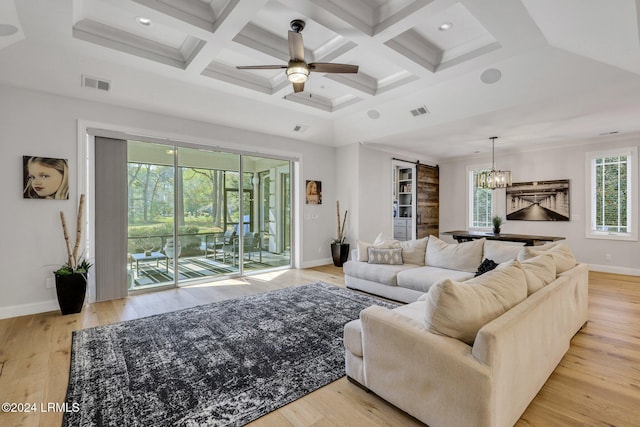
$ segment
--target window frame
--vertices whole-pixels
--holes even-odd
[[[491,218],[496,214],[496,200],[495,193],[492,189],[491,200],[491,212],[489,225],[485,227],[473,226],[473,219],[474,197],[473,190],[475,189],[475,185],[473,177],[474,172],[482,170],[491,170],[491,164],[480,164],[478,165],[468,165],[466,169],[466,191],[467,195],[466,202],[466,223],[469,230],[482,231],[488,231],[492,230]]]
[[[638,148],[635,146],[587,152],[585,155],[585,171],[586,209],[587,217],[585,223],[585,237],[589,239],[598,239],[628,241],[638,241],[638,185],[637,181],[638,159]],[[618,157],[627,155],[627,227],[629,231],[625,232],[613,231],[600,231],[595,229],[596,205],[596,188],[595,159],[610,157]]]

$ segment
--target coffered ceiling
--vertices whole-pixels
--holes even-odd
[[[490,151],[489,136],[499,135],[497,147],[505,150],[540,144],[591,139],[610,132],[629,133],[640,131],[640,72],[639,1],[621,0],[279,0],[0,0],[0,82],[7,84],[231,126],[328,145],[359,143],[438,160]],[[358,74],[328,74],[312,72],[303,92],[295,93],[283,70],[237,70],[238,65],[286,65],[289,58],[287,35],[292,19],[302,19],[307,24],[302,32],[306,62],[334,62],[360,65]]]

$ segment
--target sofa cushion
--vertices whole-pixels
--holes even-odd
[[[395,248],[400,247],[400,241],[384,235],[381,232],[376,238],[373,244],[374,247],[381,248]]]
[[[473,273],[428,266],[401,271],[397,275],[397,284],[402,287],[423,292],[428,292],[431,287],[436,283],[447,278],[458,281],[463,281],[473,277]]]
[[[383,248],[368,247],[368,264],[380,264],[399,265],[403,264],[402,253],[402,248],[388,248],[382,249]]]
[[[373,246],[373,244],[365,241],[357,240],[356,245],[357,249],[356,256],[353,260],[363,262],[368,262],[368,248],[372,246]]]
[[[434,236],[429,236],[426,249],[425,265],[474,273],[483,260],[483,246],[486,239],[482,239],[461,243],[449,244],[441,240]]]
[[[490,259],[499,264],[505,262],[516,259],[523,246],[522,244],[515,245],[507,244],[496,241],[486,240],[484,244],[483,251],[485,259]]]
[[[477,332],[485,325],[525,299],[527,295],[527,284],[523,270],[513,263],[505,263],[492,271],[464,282],[457,282],[450,279],[446,279],[434,285],[430,290],[424,300],[427,302],[424,320],[425,326],[429,331],[461,340],[472,346]]]
[[[346,349],[355,355],[361,357],[363,356],[362,343],[362,330],[360,318],[349,322],[345,325],[344,330],[344,345]]]
[[[574,267],[577,263],[575,257],[567,244],[559,242],[561,243],[547,244],[540,246],[531,246],[522,248],[522,249],[518,256],[518,260],[521,261],[547,253],[551,255],[556,265],[556,274],[560,274]]]
[[[528,296],[552,282],[556,277],[556,264],[551,254],[544,254],[522,261],[520,265],[524,272],[527,283]]]
[[[390,237],[384,236],[381,232],[376,238],[372,244],[368,242],[359,240],[356,242],[358,251],[355,260],[363,262],[368,262],[368,247],[383,248],[396,248],[401,247],[401,242]],[[425,262],[422,259],[421,263]],[[408,261],[404,261],[408,263]]]
[[[400,246],[402,250],[402,257],[404,262],[407,263],[419,265],[424,265],[425,259],[425,253],[428,240],[428,236],[424,238],[405,241],[400,241]]]
[[[418,266],[410,264],[396,265],[370,264],[365,262],[349,261],[343,265],[344,274],[350,276],[365,280],[371,281],[390,286],[396,286],[397,284],[396,276],[398,272],[409,269],[417,268]]]

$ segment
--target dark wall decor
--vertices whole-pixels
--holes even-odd
[[[321,185],[322,187],[321,181],[313,180],[306,180],[306,204],[322,204],[322,194]]]
[[[68,174],[69,176],[67,159],[54,158],[35,156],[23,156],[23,198],[32,199],[68,199],[69,195]]]
[[[550,181],[541,181],[514,183],[506,189],[506,216],[507,220],[547,221],[570,221],[570,189],[569,180],[552,180]]]

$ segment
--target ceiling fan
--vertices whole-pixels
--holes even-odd
[[[304,60],[304,50],[303,39],[301,33],[305,26],[304,20],[295,19],[290,22],[291,29],[288,33],[288,42],[290,59],[287,65],[269,65],[247,66],[237,66],[236,69],[284,69],[288,79],[293,85],[294,92],[302,92],[304,89],[304,84],[308,77],[311,71],[326,73],[357,73],[359,68],[357,65],[316,62],[307,64]]]

